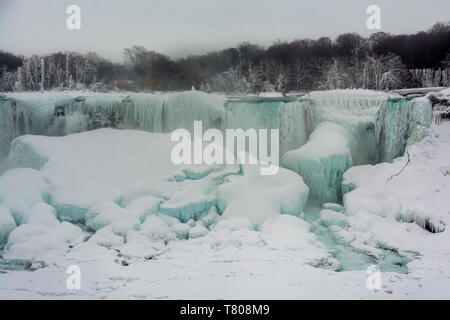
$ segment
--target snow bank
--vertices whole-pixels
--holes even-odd
[[[110,129],[100,129],[62,137],[28,136],[19,137],[13,142],[9,160],[13,161],[20,165],[26,165],[30,158],[40,159],[36,168],[49,175],[57,189],[52,195],[52,202],[76,205],[80,207],[89,207],[96,203],[111,201],[118,201],[123,197],[138,193],[144,189],[149,193],[164,194],[169,190],[168,178],[175,175],[179,170],[170,160],[171,144],[169,135],[159,134],[153,134],[137,131],[122,131]]]
[[[430,138],[425,138],[422,142],[411,146],[405,156],[395,159],[393,163],[381,163],[374,166],[369,165],[350,168],[344,175],[343,187],[345,211],[350,215],[356,216],[361,215],[375,215],[400,221],[415,222],[423,228],[433,232],[442,232],[446,226],[442,223],[442,216],[448,213],[448,200],[449,188],[442,167],[442,159],[446,159],[450,153],[448,145]]]
[[[303,178],[310,189],[311,195],[315,197],[322,202],[336,202],[341,196],[341,182],[343,173],[352,165],[352,157],[350,140],[349,135],[344,128],[334,123],[328,122],[324,122],[319,124],[311,135],[307,144],[297,150],[287,152],[282,159],[282,166],[298,173]]]

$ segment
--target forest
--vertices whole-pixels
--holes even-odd
[[[416,87],[449,86],[450,78],[450,22],[435,24],[431,29],[408,35],[396,35],[380,32],[365,38],[355,33],[340,34],[335,40],[325,37],[317,39],[300,39],[289,42],[278,40],[266,48],[256,44],[245,42],[231,48],[175,59],[142,46],[135,46],[124,49],[124,63],[115,63],[94,53],[58,52],[42,56],[34,55],[29,58],[0,50],[0,91],[79,90],[107,91],[114,90],[145,91],[172,91],[196,89],[208,92],[223,92],[229,94],[245,94],[277,91],[282,93],[347,88],[361,88],[379,90]]]

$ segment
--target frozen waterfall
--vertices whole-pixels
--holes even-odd
[[[297,149],[306,144],[310,135],[321,122],[335,122],[347,131],[354,165],[372,164],[391,161],[404,153],[406,146],[423,138],[431,122],[431,104],[425,99],[419,98],[408,100],[398,95],[364,90],[336,90],[334,91],[312,92],[298,99],[237,99],[229,100],[224,96],[195,91],[171,93],[95,93],[87,92],[14,93],[2,95],[0,99],[0,159],[6,158],[14,138],[27,134],[59,136],[105,127],[124,129],[138,129],[146,131],[167,133],[179,128],[193,129],[194,120],[202,121],[204,130],[211,128],[224,129],[229,128],[280,129],[280,157],[286,152]]]
[[[149,240],[196,239],[214,231],[209,221],[243,224],[254,236],[261,230],[263,239],[271,246],[292,247],[291,239],[296,238],[294,248],[308,248],[316,239],[336,254],[312,261],[312,265],[337,270],[360,270],[376,260],[387,270],[406,271],[407,255],[397,248],[408,248],[408,241],[398,242],[396,238],[380,247],[380,230],[398,234],[395,225],[399,221],[415,222],[423,228],[435,232],[443,230],[438,211],[434,214],[425,207],[421,208],[415,192],[404,202],[397,202],[397,196],[409,177],[397,177],[386,186],[386,180],[401,169],[407,159],[401,156],[408,150],[414,160],[414,149],[427,134],[432,118],[431,103],[425,98],[407,99],[397,95],[363,90],[338,90],[310,93],[298,98],[291,97],[233,98],[200,92],[154,93],[113,93],[67,92],[14,93],[0,95],[0,160],[7,158],[5,166],[17,167],[5,172],[0,178],[0,247],[7,244],[8,254],[20,254],[21,245],[32,246],[33,241],[21,236],[33,222],[31,215],[45,216],[55,227],[50,236],[60,236],[61,243],[78,238],[79,230],[70,226],[80,223],[93,232],[89,242],[112,248],[146,245]],[[172,146],[169,133],[181,127],[193,131],[194,121],[202,121],[203,129],[278,129],[281,164],[278,173],[272,176],[259,175],[259,168],[252,165],[210,165],[178,166],[170,161]],[[361,232],[360,226],[365,226],[367,220],[381,226],[370,232]],[[374,197],[368,190],[377,183],[382,197]],[[380,222],[385,213],[390,213],[385,223]],[[356,237],[363,237],[364,241],[352,241]]]

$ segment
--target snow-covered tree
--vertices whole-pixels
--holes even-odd
[[[325,75],[325,80],[320,87],[322,89],[326,89],[330,90],[337,89],[346,88],[346,84],[348,79],[348,75],[342,70],[342,67],[337,59],[333,59],[333,61],[330,65]]]
[[[5,71],[0,79],[0,91],[12,91],[15,89],[15,85],[17,81],[17,73]]]
[[[213,77],[208,84],[213,91],[226,92],[226,93],[243,94],[248,93],[251,89],[251,85],[243,75],[239,67],[234,67]]]
[[[301,59],[296,59],[295,65],[294,66],[294,70],[293,74],[295,83],[295,87],[296,91],[300,91],[301,86],[303,81],[304,81],[307,68],[306,62],[305,64]]]

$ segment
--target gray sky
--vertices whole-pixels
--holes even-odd
[[[366,10],[369,5],[376,4],[381,8],[381,17],[382,31],[393,33],[414,33],[420,30],[427,30],[436,22],[450,20],[450,0],[311,0],[307,1],[299,0],[0,0],[0,49],[23,55],[40,54],[67,50],[83,52],[93,51],[114,61],[122,61],[124,48],[138,44],[175,58],[234,46],[244,40],[267,46],[277,39],[288,40],[326,36],[333,38],[344,32],[357,32],[365,36],[371,34],[366,25],[367,15]],[[67,16],[66,9],[70,4],[78,4],[81,9],[81,30],[67,30],[66,25]]]

